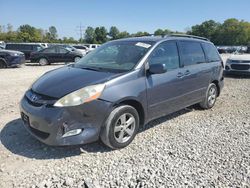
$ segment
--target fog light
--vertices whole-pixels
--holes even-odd
[[[62,136],[63,138],[66,137],[77,135],[81,133],[82,131],[82,129],[73,129],[75,130],[71,130],[67,132]]]

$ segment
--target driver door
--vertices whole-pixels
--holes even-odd
[[[174,41],[167,41],[158,45],[154,50],[149,57],[148,62],[150,68],[150,64],[165,64],[167,72],[160,74],[152,74],[148,73],[146,78],[147,92],[148,109],[149,119],[153,119],[170,113],[178,110],[182,108],[185,102],[183,99],[183,95],[186,93],[183,78],[179,77],[181,71],[178,51],[177,47],[177,43]]]

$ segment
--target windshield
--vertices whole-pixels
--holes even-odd
[[[145,42],[131,41],[117,41],[113,42],[107,43],[98,48],[84,57],[77,63],[76,62],[75,67],[82,68],[90,68],[95,69],[115,71],[122,72],[128,71],[134,68],[135,66],[139,61],[148,51],[154,43],[149,41]]]

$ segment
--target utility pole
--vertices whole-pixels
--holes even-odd
[[[82,41],[83,37],[83,34],[84,28],[81,23],[79,24],[81,25],[77,26],[77,30],[79,33],[80,37],[80,41]]]

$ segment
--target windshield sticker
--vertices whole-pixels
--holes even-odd
[[[143,47],[144,48],[148,48],[152,46],[149,44],[144,43],[140,42],[139,42],[135,44],[137,45],[135,46]]]

